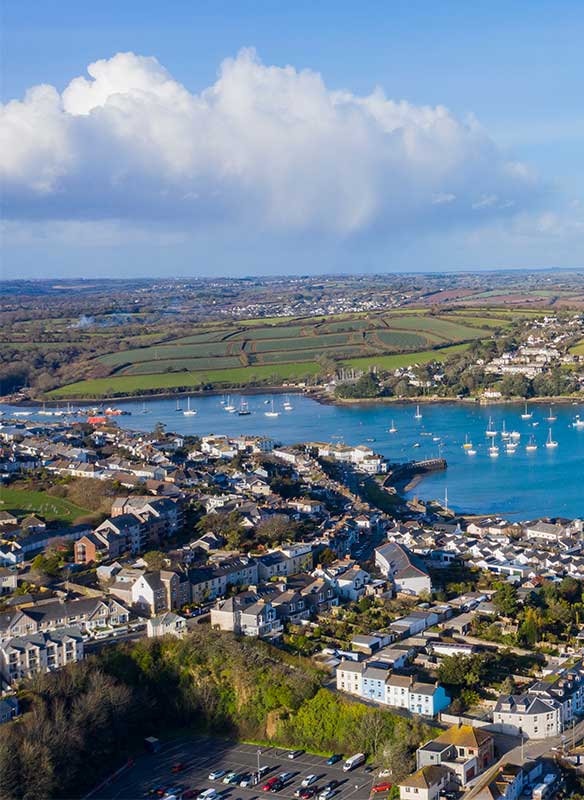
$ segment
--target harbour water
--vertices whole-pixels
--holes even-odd
[[[250,414],[245,416],[227,412],[220,396],[193,397],[191,404],[197,415],[185,416],[182,412],[187,409],[187,398],[181,398],[179,411],[175,399],[156,399],[116,404],[132,414],[115,418],[119,426],[137,430],[152,430],[159,421],[170,431],[185,434],[266,434],[284,444],[306,441],[341,441],[351,445],[366,444],[393,462],[441,456],[449,462],[447,471],[425,476],[412,493],[422,498],[443,498],[447,488],[449,507],[457,510],[482,514],[502,513],[513,519],[526,519],[541,515],[575,517],[584,515],[584,424],[578,429],[573,424],[578,414],[584,419],[584,405],[554,405],[551,415],[557,419],[549,423],[550,407],[543,404],[529,405],[530,419],[522,419],[524,407],[515,405],[485,406],[461,404],[425,404],[420,407],[421,419],[415,419],[416,407],[408,404],[362,404],[347,406],[323,405],[303,395],[290,396],[291,410],[283,410],[284,396],[273,397],[276,416],[266,416],[265,411],[271,411],[271,395],[245,396]],[[504,421],[507,432],[515,431],[521,435],[514,453],[509,453],[501,436]],[[497,457],[489,455],[490,437],[486,437],[490,417],[497,436],[493,439],[500,449]],[[34,414],[25,421],[54,421],[58,419]],[[234,394],[229,401],[239,411],[242,398]],[[545,447],[550,428],[557,447]],[[537,445],[537,450],[525,451],[531,436]],[[6,416],[19,409],[1,406]],[[463,449],[467,437],[473,448]],[[392,422],[397,432],[389,433]]]

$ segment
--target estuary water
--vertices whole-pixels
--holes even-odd
[[[513,519],[526,519],[542,515],[576,517],[584,515],[584,405],[553,405],[529,404],[530,419],[523,419],[524,407],[517,405],[424,404],[420,406],[421,418],[415,419],[416,407],[410,404],[362,404],[347,406],[324,405],[302,395],[290,395],[291,410],[285,411],[283,395],[255,395],[243,397],[233,394],[230,399],[216,396],[195,397],[190,402],[197,415],[185,416],[186,398],[180,398],[178,411],[176,399],[155,399],[115,404],[132,414],[115,418],[121,427],[137,430],[152,430],[157,422],[164,423],[168,431],[186,434],[267,434],[283,444],[307,441],[343,442],[350,445],[365,444],[394,462],[442,456],[447,460],[448,470],[426,475],[410,494],[426,499],[443,499],[447,488],[449,506],[455,510],[481,514],[502,513]],[[504,423],[506,431],[520,433],[515,453],[508,453],[501,435]],[[244,417],[224,410],[230,403],[239,411],[242,399],[251,413]],[[488,454],[492,438],[500,450],[497,458]],[[25,421],[58,421],[53,417],[38,417],[35,413]],[[550,432],[558,447],[545,447]],[[583,418],[582,428],[573,426],[579,413]],[[272,410],[272,400],[278,416],[266,416],[264,412]],[[18,409],[2,406],[6,417]],[[486,437],[488,427],[497,432],[496,437]],[[538,449],[527,452],[526,445],[531,441]],[[466,441],[472,448],[463,449]]]

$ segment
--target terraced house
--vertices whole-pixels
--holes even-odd
[[[52,631],[35,633],[11,638],[0,641],[0,674],[11,685],[36,674],[52,671],[70,663],[82,660],[84,655],[82,634],[79,627],[67,627]]]
[[[374,657],[367,662],[342,660],[336,671],[336,681],[337,689],[359,697],[393,707],[402,708],[423,716],[434,717],[449,705],[450,699],[443,687],[436,683],[426,683],[417,681],[414,675],[403,675],[393,673],[388,663],[378,660]]]
[[[26,635],[36,633],[56,630],[74,625],[83,631],[90,631],[99,628],[125,625],[129,620],[129,611],[123,604],[111,597],[109,598],[82,598],[69,600],[59,599],[44,600],[21,608],[6,612],[0,615],[0,638]]]

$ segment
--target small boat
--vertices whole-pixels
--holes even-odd
[[[38,410],[37,413],[39,415],[48,416],[52,416],[52,411],[47,411],[46,407],[46,403],[43,403],[42,409]]]
[[[29,411],[15,411],[14,413],[13,411],[13,416],[18,417],[26,417],[31,416],[33,412]]]
[[[145,414],[149,413],[146,404],[146,402],[143,403],[141,414]]]
[[[415,448],[419,448],[420,447],[420,443],[417,442],[413,444],[414,449]]]
[[[548,435],[548,438],[546,442],[546,448],[553,449],[558,447],[558,442],[552,439],[552,432],[550,427]]]
[[[223,405],[225,405],[226,399],[225,401],[225,397],[224,394],[221,400],[220,399],[220,404]]]
[[[511,454],[515,453],[517,448],[517,444],[512,442],[508,442],[506,446],[506,452],[510,454]]]
[[[268,399],[264,400],[264,404],[267,405],[271,404],[270,403],[270,401],[271,400]]]
[[[511,432],[510,433],[510,437],[512,440],[519,441],[519,440],[521,437],[521,433],[517,431],[513,431]]]
[[[488,453],[490,457],[498,457],[499,455],[499,447],[495,445],[491,445],[488,449]]]
[[[183,411],[183,415],[186,416],[193,416],[197,415],[197,411],[196,410],[191,408],[190,403],[190,395],[187,399],[187,409]]]
[[[394,423],[393,419],[391,422],[391,426],[388,430],[388,432],[392,434],[397,432],[397,429],[394,424]]]
[[[526,451],[529,452],[533,452],[537,450],[537,444],[534,437],[532,435],[527,445],[526,446]]]
[[[506,431],[505,422],[504,420],[502,424],[501,438],[504,440],[508,440],[510,437],[510,433]]]
[[[432,437],[432,441],[435,442],[439,442],[441,441],[441,437],[437,436],[433,436],[435,437]]]
[[[525,405],[525,409],[523,413],[521,415],[521,419],[527,420],[532,418],[532,413],[528,411],[528,406],[526,401]]]
[[[416,420],[422,419],[422,414],[421,414],[419,405],[417,405],[416,408],[416,412],[414,416],[414,419],[418,419]]]
[[[492,418],[490,416],[489,420],[488,427],[486,431],[486,436],[489,437],[494,437],[498,434],[497,433],[495,429],[494,431]]]
[[[285,396],[285,398],[283,404],[283,408],[285,411],[289,411],[293,410],[293,407],[290,401],[288,396]]]
[[[472,449],[473,445],[472,446],[472,442],[469,441],[468,433],[465,438],[465,441],[462,446],[464,450],[468,450]]]
[[[242,399],[240,405],[240,407],[237,413],[240,416],[247,416],[251,414],[248,407],[247,401],[246,401]]]
[[[550,405],[549,414],[547,418],[546,418],[548,422],[553,422],[557,420],[557,416],[553,414],[552,408]]]
[[[577,415],[574,422],[572,424],[574,428],[580,429],[584,428],[584,420],[580,419],[580,415]]]
[[[539,422],[537,421],[531,423],[532,427],[537,427],[539,426]]]
[[[230,397],[231,396],[227,396],[227,401],[224,407],[225,411],[229,413],[235,413],[236,409],[236,408],[232,403]]]
[[[181,408],[179,399],[177,398],[176,402],[175,411],[178,413],[180,413],[182,409]],[[106,412],[107,414],[107,409]]]
[[[370,442],[372,443],[376,441],[375,437],[369,437],[365,440],[368,442]]]
[[[473,448],[472,447],[466,450],[467,455],[472,456],[476,455],[477,451]]]
[[[279,412],[275,411],[274,408],[274,403],[272,398],[271,403],[271,410],[263,412],[266,417],[277,417],[279,416]]]

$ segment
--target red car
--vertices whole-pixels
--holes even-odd
[[[390,783],[383,783],[375,785],[372,788],[372,792],[377,793],[385,792],[390,790],[392,788],[392,784]]]
[[[172,767],[172,773],[178,773],[184,770],[185,768],[185,764],[181,762],[176,762]]]
[[[270,791],[273,786],[279,781],[279,778],[276,776],[271,778],[263,785],[262,790],[265,791]]]

